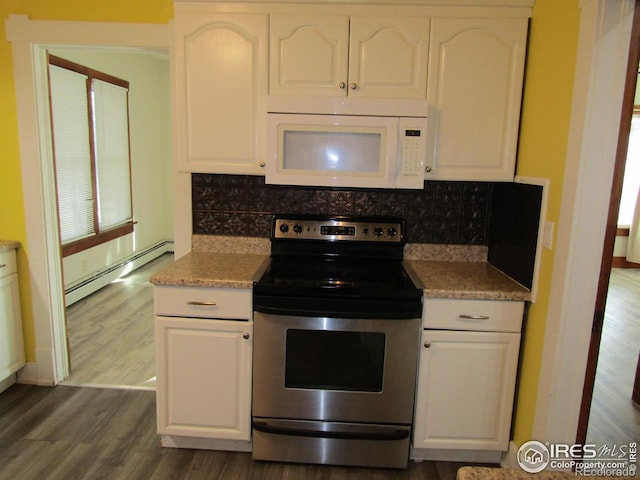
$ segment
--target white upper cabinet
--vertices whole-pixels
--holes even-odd
[[[216,173],[261,174],[264,151],[265,105],[267,90],[267,42],[268,16],[261,14],[222,14],[192,11],[177,13],[174,22],[175,46],[173,59],[176,145],[178,170]]]
[[[513,180],[518,136],[528,22],[526,18],[433,18],[431,26],[430,55],[427,96],[429,107],[429,143],[426,179],[467,180]]]
[[[215,2],[176,2],[173,26],[175,38],[172,56],[175,152],[177,171],[264,175],[267,112],[317,114],[428,117],[428,141],[425,180],[512,181],[514,176],[528,24],[531,13],[530,0],[504,0],[504,6],[480,6],[469,0],[459,0],[447,6],[431,0],[409,5],[324,4],[261,2],[234,5]]]
[[[349,18],[319,15],[312,16],[290,15],[270,15],[270,95],[306,95],[327,96],[346,95],[348,52]]]
[[[394,99],[426,99],[426,88],[429,32],[429,17],[383,17],[312,15],[289,15],[275,14],[270,16],[270,95],[378,98]]]

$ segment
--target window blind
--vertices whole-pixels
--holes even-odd
[[[50,64],[51,107],[55,153],[55,164],[60,229],[62,244],[67,243],[95,234],[94,219],[92,176],[89,136],[89,120],[87,90],[87,76]]]
[[[117,85],[111,84],[98,79],[92,79],[92,89],[94,108],[94,138],[97,169],[98,209],[100,229],[107,229],[117,226],[132,220],[131,213],[128,115],[127,99],[128,90]]]

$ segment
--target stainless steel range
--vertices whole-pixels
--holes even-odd
[[[403,219],[384,217],[275,216],[272,220],[271,245],[271,264],[254,288],[253,458],[260,460],[404,468],[408,461],[413,412],[422,301],[422,291],[415,286],[401,265],[406,226]]]

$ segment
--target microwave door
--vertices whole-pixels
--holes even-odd
[[[393,188],[396,176],[395,160],[397,149],[397,118],[383,117],[350,117],[340,116],[271,114],[269,119],[268,158],[266,173],[266,183],[320,186],[366,187],[373,188]]]

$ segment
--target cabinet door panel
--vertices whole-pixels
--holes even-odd
[[[428,448],[480,450],[506,450],[508,446],[520,335],[513,333],[461,332],[424,330],[423,335],[423,346],[420,359],[414,440],[414,448]]]
[[[214,320],[156,317],[158,432],[173,435],[239,440],[250,440],[251,349],[252,323]]]
[[[350,29],[349,66],[349,96],[392,98],[411,98],[422,99],[426,98],[429,30],[429,18],[352,17]],[[354,89],[350,86],[354,84],[358,87]]]
[[[349,28],[349,17],[323,16],[271,15],[270,20],[270,95],[284,95],[345,96],[347,77],[347,55]],[[341,81],[345,84],[345,88],[340,88]]]
[[[527,19],[434,19],[431,27],[430,66],[427,97],[429,102],[430,150],[428,162],[433,168],[427,179],[513,180],[518,133],[526,41]]]
[[[25,365],[24,349],[18,287],[18,274],[14,274],[0,278],[0,381],[4,379]]]
[[[191,171],[230,173],[259,173],[264,140],[264,105],[266,97],[266,64],[267,18],[263,15],[219,15],[204,20],[200,19],[197,27],[189,28],[196,22],[197,16],[178,19],[175,28],[184,33],[178,33],[176,58],[177,136],[179,159],[182,170]]]

